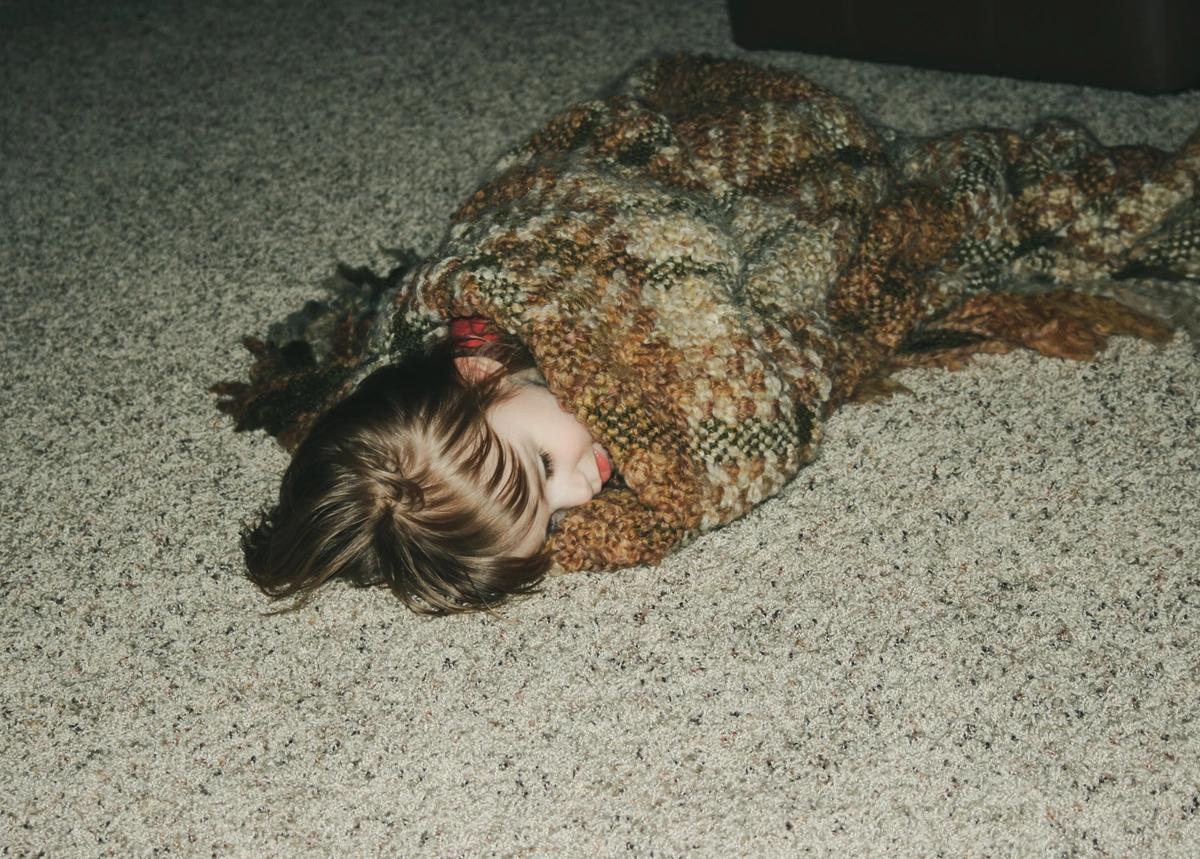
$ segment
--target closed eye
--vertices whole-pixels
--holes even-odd
[[[554,470],[553,461],[549,453],[543,450],[544,451],[540,451],[540,457],[544,467],[547,480],[551,478],[554,474]]]

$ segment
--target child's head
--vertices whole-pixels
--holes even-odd
[[[370,375],[354,392],[319,418],[297,450],[283,477],[278,504],[241,538],[250,577],[270,596],[297,595],[302,603],[326,580],[337,575],[359,585],[387,584],[414,612],[440,614],[489,608],[512,595],[534,593],[551,563],[544,543],[553,513],[591,500],[607,477],[607,456],[586,430],[538,380],[531,355],[514,340],[506,338],[463,356],[459,342],[450,338]]]

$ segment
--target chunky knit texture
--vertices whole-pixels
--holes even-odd
[[[825,417],[842,402],[883,389],[891,369],[919,364],[957,366],[976,352],[1027,346],[1059,357],[1090,358],[1113,332],[1161,338],[1169,328],[1098,292],[1111,285],[1200,284],[1200,129],[1174,154],[1146,146],[1102,147],[1083,127],[1063,119],[1045,120],[1024,131],[975,127],[932,138],[912,138],[870,123],[853,105],[797,74],[709,56],[664,55],[637,65],[607,97],[570,106],[498,161],[481,187],[458,209],[442,246],[425,261],[407,257],[386,280],[348,271],[336,299],[311,303],[261,340],[244,341],[258,358],[249,382],[214,385],[242,429],[264,426],[292,450],[313,418],[374,369],[445,330],[451,317],[483,315],[531,349],[548,386],[610,451],[624,480],[565,516],[550,541],[560,570],[603,569],[657,561],[679,544],[742,515],[780,490],[813,455]]]

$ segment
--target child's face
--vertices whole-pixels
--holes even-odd
[[[489,423],[497,435],[517,452],[521,464],[530,476],[537,507],[529,529],[515,554],[526,556],[533,554],[545,541],[551,516],[561,510],[581,505],[592,499],[611,475],[611,460],[606,450],[593,440],[586,427],[562,407],[556,397],[544,386],[522,382],[510,383],[516,385],[516,393],[504,402],[493,407],[489,413]],[[488,360],[469,357],[470,362]]]

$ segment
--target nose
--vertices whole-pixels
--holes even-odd
[[[593,497],[596,491],[592,481],[586,472],[581,468],[576,471],[573,484],[574,506],[585,503]]]
[[[578,506],[586,503],[592,499],[598,490],[594,480],[588,474],[581,464],[568,475],[564,475],[558,487],[552,486],[548,487],[551,497],[547,499],[553,509],[560,509]]]

